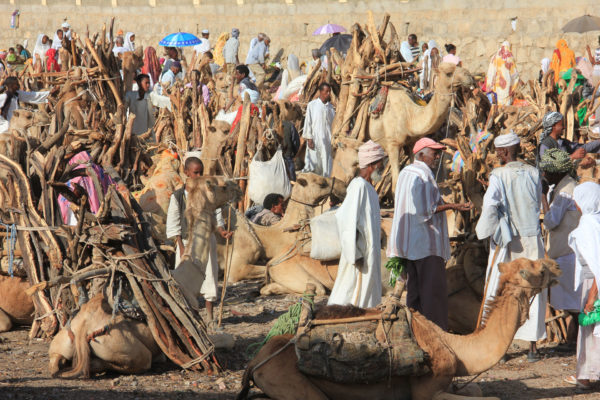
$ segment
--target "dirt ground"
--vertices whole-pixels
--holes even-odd
[[[23,327],[8,333],[0,334],[0,399],[49,400],[53,399],[70,400],[92,399],[96,400],[179,399],[233,399],[240,388],[242,375],[248,360],[246,349],[248,345],[262,340],[275,319],[297,300],[297,296],[258,297],[259,282],[246,282],[229,287],[223,318],[223,330],[235,336],[235,348],[217,353],[225,372],[217,376],[207,376],[201,373],[184,371],[169,362],[155,365],[150,373],[134,376],[123,376],[111,373],[100,375],[88,380],[64,380],[51,378],[47,371],[48,356],[47,352],[49,343],[44,340],[28,341],[28,327]],[[575,371],[575,352],[559,352],[550,347],[541,347],[544,359],[534,364],[527,364],[525,348],[514,343],[509,352],[510,360],[505,364],[496,366],[476,379],[485,396],[496,396],[502,399],[520,400],[531,399],[600,399],[600,383],[596,392],[575,395],[575,388],[562,380]],[[316,301],[324,302],[324,298]]]

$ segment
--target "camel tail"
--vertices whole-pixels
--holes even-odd
[[[236,400],[246,400],[248,397],[248,393],[251,387],[250,384],[251,379],[252,381],[252,371],[253,367],[252,362],[247,368],[245,372],[244,373],[242,380],[242,388],[238,395],[237,394]]]
[[[71,370],[65,372],[60,375],[61,378],[76,378],[80,377],[89,378],[90,374],[90,354],[91,350],[86,335],[86,329],[79,329],[75,337],[75,349],[73,361],[73,366]]]

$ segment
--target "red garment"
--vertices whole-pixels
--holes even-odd
[[[57,49],[50,48],[46,53],[46,57],[48,57],[46,65],[46,68],[48,72],[60,72],[61,68],[56,58],[57,53]]]
[[[147,47],[144,51],[144,64],[142,68],[142,73],[151,76],[152,82],[157,83],[159,79],[159,76],[161,72],[161,68],[160,63],[157,57],[156,50],[152,47]]]
[[[241,119],[242,115],[243,105],[241,105],[238,110],[235,118],[231,126],[230,132],[233,132],[234,129]],[[251,103],[251,115],[254,116],[259,114],[259,109],[255,105]]]

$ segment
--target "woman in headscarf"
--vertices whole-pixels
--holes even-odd
[[[566,40],[560,39],[556,44],[556,48],[553,53],[552,58],[551,64],[551,68],[554,72],[554,82],[557,83],[560,78],[561,74],[572,68],[576,66],[575,54],[568,46]]]
[[[582,214],[577,227],[569,236],[569,245],[575,253],[576,257],[575,280],[575,289],[581,288],[581,311],[588,313],[594,310],[594,303],[598,298],[598,284],[600,277],[600,185],[593,182],[585,182],[575,188],[573,196],[576,204]],[[577,363],[576,376],[567,378],[567,382],[577,385],[577,389],[590,390],[590,380],[600,380],[600,332],[600,323],[586,326],[580,326],[577,344]]]
[[[87,152],[83,151],[70,158],[68,165],[75,166],[74,170],[91,168],[96,176],[92,178],[89,171],[83,176],[78,176],[69,180],[66,184],[69,188],[77,197],[81,197],[83,194],[87,194],[87,201],[90,211],[95,214],[99,210],[101,198],[96,190],[95,180],[100,184],[103,194],[107,194],[108,186],[114,182],[109,175],[105,174],[103,169],[99,166],[93,163],[90,156]],[[77,224],[76,217],[70,207],[70,202],[63,196],[59,194],[58,201],[63,223],[72,226]],[[87,193],[81,193],[81,187]]]
[[[142,73],[148,75],[150,78],[151,89],[156,81],[157,83],[161,72],[161,66],[157,56],[156,51],[153,47],[146,47],[144,51],[144,56],[142,69]]]
[[[498,105],[509,105],[513,102],[511,96],[519,81],[519,74],[516,67],[516,62],[511,51],[511,46],[508,41],[504,41],[496,54],[492,57],[486,77],[486,91],[496,93]]]
[[[52,49],[58,50],[58,49],[62,48],[62,41],[64,34],[63,30],[62,29],[58,29],[54,35],[52,42]]]
[[[213,56],[213,62],[220,66],[225,66],[225,59],[223,53],[223,49],[226,43],[230,37],[230,32],[222,32],[219,36],[215,45]]]
[[[37,38],[35,46],[33,52],[33,67],[37,70],[39,65],[39,72],[42,71],[45,64],[44,62],[46,53],[51,47],[48,35],[43,34],[39,34]]]
[[[125,49],[125,51],[129,51],[133,52],[135,49],[135,34],[132,32],[127,32],[125,36],[124,44],[123,46]]]
[[[440,51],[437,44],[433,39],[428,42],[428,49],[424,54],[421,66],[422,66],[422,71],[420,75],[420,87],[422,91],[429,90],[433,90],[434,84],[435,72],[439,66],[441,62],[441,58]]]
[[[540,63],[540,70],[538,80],[540,84],[542,83],[544,75],[549,71],[550,65],[550,59],[548,58],[543,58]]]

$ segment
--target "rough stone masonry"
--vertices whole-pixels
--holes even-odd
[[[220,33],[237,26],[241,31],[240,59],[244,59],[251,38],[259,32],[266,32],[272,39],[272,54],[282,47],[286,54],[295,53],[303,60],[309,59],[311,48],[318,47],[327,37],[311,35],[318,26],[328,23],[338,23],[349,29],[354,22],[365,22],[367,10],[373,11],[377,22],[384,12],[388,12],[399,34],[416,33],[421,41],[436,40],[441,49],[446,42],[455,44],[465,67],[474,73],[485,72],[490,58],[503,40],[510,40],[522,79],[536,78],[542,57],[551,57],[556,41],[563,36],[577,55],[584,55],[586,44],[596,48],[599,31],[585,34],[561,34],[561,27],[569,20],[585,14],[600,15],[600,4],[587,0],[573,0],[569,1],[547,0],[356,0],[2,0],[0,7],[0,20],[5,24],[0,37],[0,48],[7,48],[28,38],[28,48],[32,50],[38,33],[46,33],[51,37],[66,17],[75,31],[83,33],[88,25],[92,33],[98,31],[112,16],[116,17],[116,29],[136,32],[136,43],[158,47],[158,41],[167,34],[181,30],[196,34],[206,27],[212,31],[213,44]],[[10,16],[15,9],[20,10],[19,28],[10,29]],[[511,21],[516,17],[516,30],[512,29]]]

